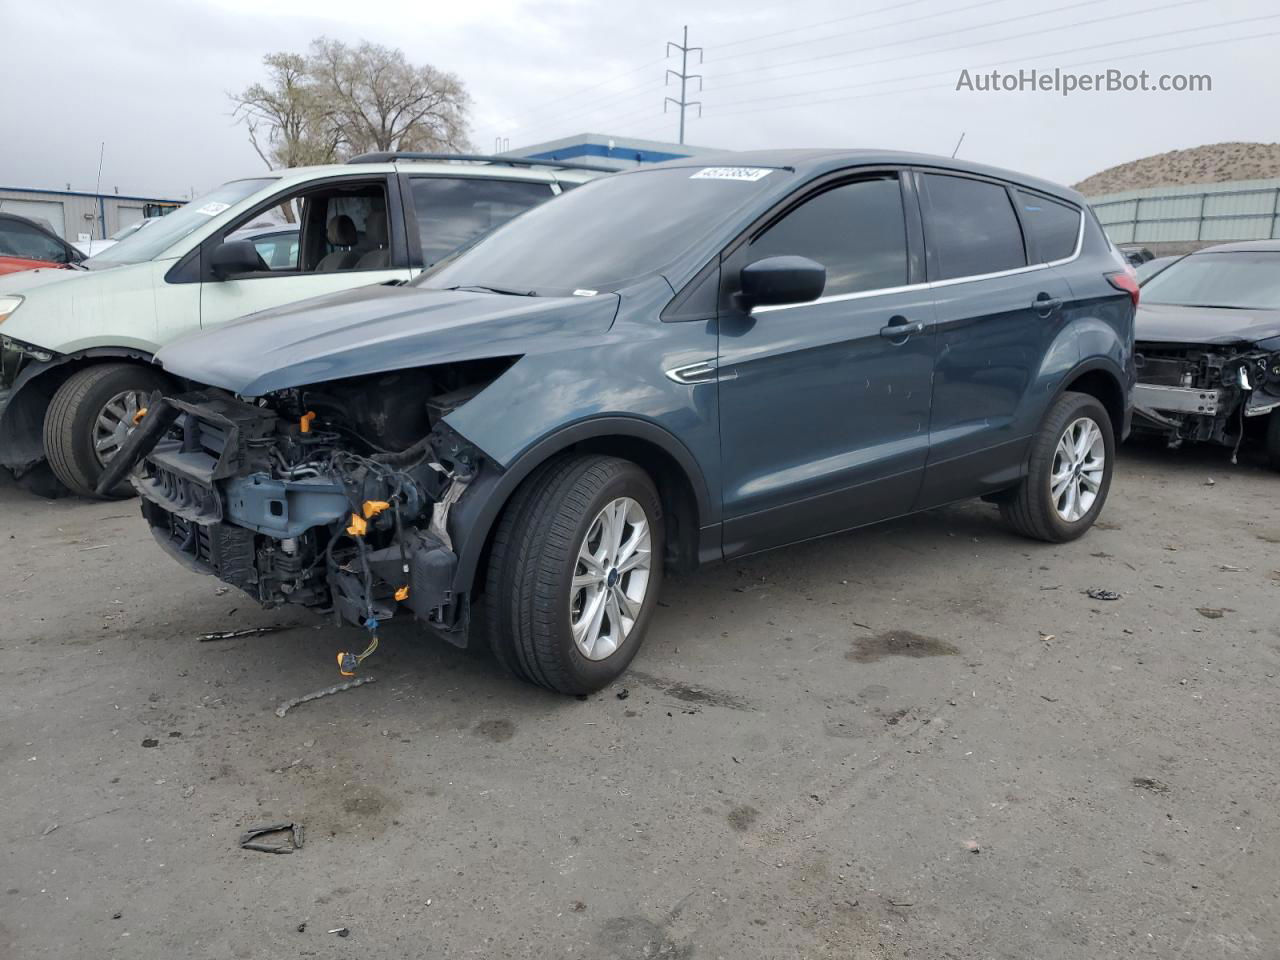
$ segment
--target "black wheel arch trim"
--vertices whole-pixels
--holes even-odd
[[[547,460],[579,443],[599,438],[628,437],[652,443],[670,456],[684,473],[694,493],[700,525],[710,524],[713,511],[708,485],[694,455],[680,439],[662,427],[641,418],[625,416],[601,416],[582,420],[554,431],[529,446],[502,471],[482,471],[469,490],[455,505],[450,516],[450,529],[458,559],[454,580],[455,593],[469,592],[474,583],[484,548],[502,510],[521,482]]]
[[[1132,389],[1125,386],[1126,376],[1121,366],[1108,357],[1094,356],[1079,362],[1066,373],[1062,377],[1045,408],[1046,412],[1068,389],[1070,385],[1083,375],[1096,371],[1101,371],[1111,377],[1122,399],[1121,422],[1120,429],[1116,430],[1116,443],[1120,444],[1127,435],[1132,412]]]

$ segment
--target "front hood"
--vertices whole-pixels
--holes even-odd
[[[249,397],[331,380],[453,361],[544,352],[609,330],[620,299],[612,293],[588,297],[532,298],[463,291],[446,291],[408,286],[381,285],[346,291],[263,312],[179,340],[161,350],[155,358],[169,373]]]
[[[1142,342],[1225,345],[1244,342],[1249,343],[1280,335],[1280,311],[1219,308],[1140,303],[1135,320],[1135,341]]]

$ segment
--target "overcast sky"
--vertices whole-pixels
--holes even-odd
[[[794,146],[878,146],[949,154],[963,132],[962,156],[1072,183],[1113,164],[1167,150],[1227,140],[1276,140],[1280,86],[1273,77],[1280,48],[1280,6],[1273,0],[743,0],[617,2],[496,0],[432,3],[421,0],[62,0],[58,3],[0,0],[5,39],[0,185],[93,190],[100,142],[105,141],[103,191],[179,198],[263,168],[231,116],[226,94],[262,77],[261,56],[277,49],[302,51],[316,35],[399,46],[414,60],[458,73],[473,96],[471,139],[485,153],[503,136],[513,147],[584,131],[675,141],[676,116],[663,111],[664,84],[664,44],[688,24],[691,43],[705,47],[703,116],[690,115],[685,139],[694,144],[734,149]],[[955,90],[960,70],[988,71],[1026,68],[1210,74],[1212,93],[980,93]]]

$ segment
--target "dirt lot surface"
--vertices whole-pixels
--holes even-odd
[[[1280,934],[1280,478],[1252,466],[1230,467],[1221,451],[1126,451],[1100,528],[1069,546],[1034,545],[1003,532],[992,506],[971,503],[721,567],[670,585],[646,646],[623,682],[584,702],[544,693],[501,676],[489,660],[393,628],[366,669],[378,682],[274,715],[280,701],[337,682],[334,653],[360,639],[297,611],[269,612],[170,561],[153,543],[132,503],[47,502],[0,489],[0,657],[0,957],[7,958],[729,958],[1276,958]],[[239,832],[267,820],[304,823],[306,846],[288,857],[239,849]],[[296,623],[268,636],[199,643],[200,632]],[[1119,592],[1115,601],[1089,598],[1090,587]]]

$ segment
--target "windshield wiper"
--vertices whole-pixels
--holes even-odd
[[[443,289],[451,291],[459,290],[488,292],[503,295],[530,297],[537,297],[536,291],[531,290],[527,291],[480,284],[468,284],[448,287]]]

